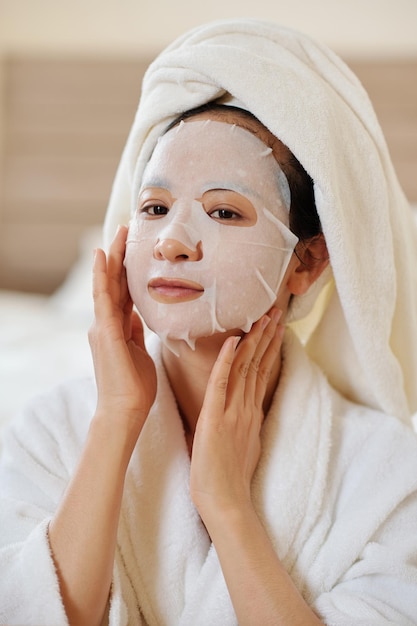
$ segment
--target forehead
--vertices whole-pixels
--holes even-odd
[[[145,170],[141,186],[171,187],[177,181],[182,183],[186,177],[188,184],[201,184],[204,180],[207,184],[238,183],[255,193],[274,193],[281,192],[286,180],[273,154],[273,149],[247,129],[225,120],[212,119],[204,115],[199,115],[178,124],[161,137]]]
[[[286,163],[291,156],[291,153],[287,146],[276,137],[271,131],[252,115],[246,111],[226,106],[219,108],[214,108],[191,115],[187,120],[211,120],[237,126],[247,131],[261,140],[264,144],[272,149],[272,153],[279,165]]]

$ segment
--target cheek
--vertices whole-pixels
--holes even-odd
[[[153,246],[150,242],[144,240],[139,243],[133,242],[127,244],[124,265],[126,269],[127,280],[129,292],[134,303],[139,309],[140,301],[147,292],[148,275],[153,256]]]
[[[234,291],[238,290],[241,292],[245,289],[246,285],[259,275],[265,276],[270,284],[275,284],[274,278],[278,274],[283,261],[283,252],[271,246],[255,241],[239,241],[229,240],[227,241],[220,241],[215,255],[212,261],[212,267],[218,281],[221,281],[224,287],[230,288]]]
[[[216,311],[219,322],[224,328],[239,327],[248,330],[249,324],[257,319],[270,308],[276,299],[279,288],[291,255],[291,249],[282,249],[257,242],[230,242],[226,245],[219,246],[219,253],[216,258],[213,270],[216,276],[214,297],[216,304]]]
[[[212,270],[215,277],[215,297],[218,315],[227,316],[239,312],[250,314],[265,307],[265,301],[270,301],[272,291],[276,290],[279,272],[278,261],[276,253],[255,244],[246,244],[229,241],[227,245],[220,245],[218,253],[213,261]]]

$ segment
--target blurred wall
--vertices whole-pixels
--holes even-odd
[[[211,0],[204,2],[191,0],[0,0],[0,53],[38,52],[67,53],[119,54],[148,52],[155,53],[187,29],[206,21],[237,16],[270,19],[306,32],[328,44],[342,55],[398,56],[417,55],[417,0]]]
[[[204,2],[195,0],[0,0],[0,172],[4,129],[3,93],[4,83],[2,57],[9,55],[18,56],[24,54],[63,56],[74,55],[109,56],[144,55],[148,58],[156,54],[172,40],[190,28],[210,20],[238,17],[253,17],[275,21],[305,32],[327,44],[344,57],[417,57],[417,0],[211,0]]]
[[[204,2],[191,0],[0,0],[0,162],[4,135],[2,106],[4,85],[1,62],[3,56],[28,54],[63,56],[74,55],[109,56],[143,55],[152,57],[175,38],[190,28],[207,21],[224,18],[253,17],[275,21],[305,32],[327,44],[344,57],[417,57],[417,0],[211,0]]]
[[[417,190],[415,179],[415,115],[416,81],[400,75],[404,59],[412,59],[410,74],[414,79],[417,65],[417,0],[213,0],[203,3],[196,0],[21,0],[0,0],[0,284],[15,288],[37,290],[54,288],[45,277],[58,283],[76,255],[79,230],[86,225],[76,217],[81,210],[91,220],[101,221],[118,160],[137,101],[137,93],[131,98],[131,89],[138,89],[137,73],[129,79],[129,64],[150,59],[175,38],[196,25],[221,18],[252,17],[274,21],[305,32],[327,44],[350,62],[355,59],[388,59],[377,76],[371,63],[364,83],[389,92],[386,117],[397,119],[389,138],[394,149],[398,142],[397,162],[405,178],[412,180],[411,197],[415,201]],[[78,120],[75,132],[70,120],[75,123],[79,114],[90,111],[92,104],[100,113],[84,127]],[[77,86],[83,85],[82,94],[76,90],[62,67],[70,68],[77,67]],[[49,126],[45,144],[39,131]],[[39,284],[35,284],[35,258],[39,272]],[[119,58],[126,74],[117,71]],[[111,77],[108,60],[116,72]],[[110,150],[116,140],[121,147]],[[94,143],[91,138],[93,130],[98,141]],[[105,110],[111,123],[105,123]],[[84,200],[90,200],[87,212]],[[108,154],[101,145],[108,144]],[[19,77],[23,86],[19,92]]]

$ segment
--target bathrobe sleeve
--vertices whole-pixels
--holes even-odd
[[[69,390],[62,387],[49,394],[38,398],[33,405],[14,421],[4,436],[0,472],[0,623],[9,626],[63,626],[68,624],[60,593],[58,580],[48,540],[48,524],[56,509],[75,464],[92,415],[92,398],[94,394],[91,383],[87,381],[75,381]]]

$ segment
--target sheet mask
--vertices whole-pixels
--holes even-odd
[[[196,339],[233,329],[246,331],[274,304],[281,282],[298,239],[288,228],[290,196],[288,182],[268,146],[250,132],[225,122],[191,120],[180,124],[161,137],[144,172],[137,210],[130,223],[125,260],[130,294],[145,322],[172,351],[176,352],[175,341],[182,340],[194,349]],[[148,282],[160,279],[184,280],[199,284],[203,289],[195,299],[179,302],[174,298],[167,303],[156,300]],[[167,208],[167,214],[158,216],[148,214],[154,206]],[[219,210],[234,211],[234,219],[220,219]]]

